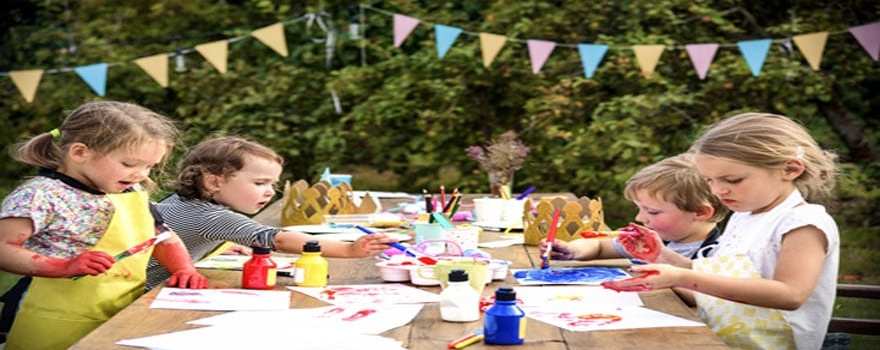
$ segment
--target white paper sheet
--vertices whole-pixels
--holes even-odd
[[[478,247],[485,248],[498,248],[511,246],[516,245],[521,245],[525,242],[522,234],[515,234],[517,235],[503,236],[498,240],[478,243]]]
[[[359,304],[406,304],[439,302],[440,298],[438,294],[432,293],[416,288],[401,284],[365,284],[361,285],[335,285],[322,288],[292,287],[287,288],[299,292],[328,303],[336,305]]]
[[[586,305],[599,305],[612,307],[633,306],[642,306],[643,303],[637,292],[618,292],[601,287],[593,286],[547,286],[543,287],[514,287],[518,299],[523,301],[522,307],[540,307],[565,310],[577,308]]]
[[[698,327],[705,326],[704,324],[664,313],[637,306],[612,307],[597,305],[587,305],[576,308],[565,309],[555,309],[536,307],[523,308],[528,317],[571,331],[589,331],[669,327]]]
[[[288,309],[290,305],[290,291],[266,291],[239,289],[188,289],[170,288],[164,287],[157,295],[150,308],[167,309],[222,311],[249,310],[277,310]]]
[[[374,349],[391,350],[404,349],[400,342],[386,337],[359,334],[338,328],[323,328],[293,324],[275,324],[260,323],[244,326],[214,326],[119,341],[115,344],[153,349],[172,350],[208,349],[217,350],[240,350],[244,349],[279,350],[295,349],[302,350],[370,350]]]
[[[342,305],[303,309],[293,309],[273,311],[246,311],[232,312],[191,321],[190,324],[215,326],[233,326],[244,327],[255,324],[267,323],[293,325],[304,325],[342,329],[361,334],[370,334],[377,335],[389,330],[408,324],[418,315],[422,308],[422,304],[392,304],[390,305]]]

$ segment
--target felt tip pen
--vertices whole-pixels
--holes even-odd
[[[529,186],[528,188],[516,197],[516,200],[520,200],[524,199],[537,189],[534,187],[536,186]]]
[[[454,346],[454,349],[462,349],[481,341],[484,339],[484,335],[480,334],[480,335],[475,336],[468,339],[459,343]]]

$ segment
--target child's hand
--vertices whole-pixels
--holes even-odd
[[[243,246],[238,244],[232,244],[228,249],[221,253],[224,255],[250,255],[252,254],[252,250],[248,247]]]
[[[175,272],[169,279],[166,284],[170,287],[186,288],[191,289],[203,289],[207,287],[207,278],[194,269],[186,269]]]
[[[638,259],[649,262],[656,262],[664,245],[660,237],[655,231],[643,226],[632,223],[621,229],[622,233],[618,238],[618,241],[629,254]]]
[[[359,238],[349,246],[347,257],[360,258],[378,254],[387,249],[390,249],[388,244],[394,241],[382,233],[373,233],[375,234],[364,235]]]
[[[551,259],[556,260],[570,260],[574,259],[574,253],[567,243],[563,241],[558,240],[554,240],[552,248],[550,255]],[[540,248],[539,248],[542,253],[546,251],[547,245],[546,239],[542,239],[540,243]]]
[[[114,258],[104,252],[98,251],[86,251],[78,256],[68,260],[62,266],[61,277],[70,277],[86,275],[90,275],[94,276],[102,273],[111,268],[115,262]]]
[[[647,291],[678,286],[681,282],[685,270],[674,266],[663,264],[651,264],[647,265],[636,265],[631,267],[630,271],[635,273],[637,276],[632,278],[615,281],[610,281],[602,283],[603,287],[619,291]]]

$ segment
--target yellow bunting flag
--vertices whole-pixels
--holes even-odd
[[[28,103],[32,103],[44,70],[40,69],[36,69],[34,70],[30,70],[10,71],[9,75],[15,85]]]
[[[480,33],[480,39],[483,61],[484,66],[488,68],[494,60],[504,45],[507,39],[506,36],[499,35],[488,33]]]
[[[162,88],[168,87],[169,82],[168,67],[168,54],[166,53],[140,58],[132,61],[141,68],[157,82]]]
[[[252,31],[251,35],[272,49],[280,55],[284,57],[288,57],[288,50],[285,37],[283,24],[281,22]]]
[[[816,32],[818,33],[813,33],[794,36],[793,40],[810,65],[813,70],[819,70],[822,58],[822,55],[826,44],[829,33],[827,32]]]
[[[198,45],[194,48],[210,63],[222,74],[227,71],[228,41],[226,40],[219,41]]]
[[[661,55],[665,49],[665,45],[634,45],[632,47],[644,77],[649,78],[653,73]]]

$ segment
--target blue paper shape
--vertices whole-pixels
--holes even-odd
[[[457,38],[462,32],[461,28],[454,27],[437,24],[434,24],[437,53],[439,58],[443,58]]]
[[[609,267],[578,267],[574,268],[559,268],[537,269],[523,270],[514,272],[514,276],[518,283],[527,285],[534,284],[581,285],[596,285],[605,281],[609,281],[629,277],[622,269]]]
[[[772,40],[770,39],[760,39],[758,40],[752,40],[736,42],[739,48],[751,70],[753,76],[758,76],[761,71],[769,50]]]
[[[582,64],[584,69],[584,73],[587,78],[592,78],[597,68],[607,51],[608,47],[607,45],[593,44],[578,44],[578,50],[580,54]]]
[[[75,67],[74,70],[98,96],[105,96],[106,88],[106,81],[108,66],[106,63],[99,63],[90,65]]]

